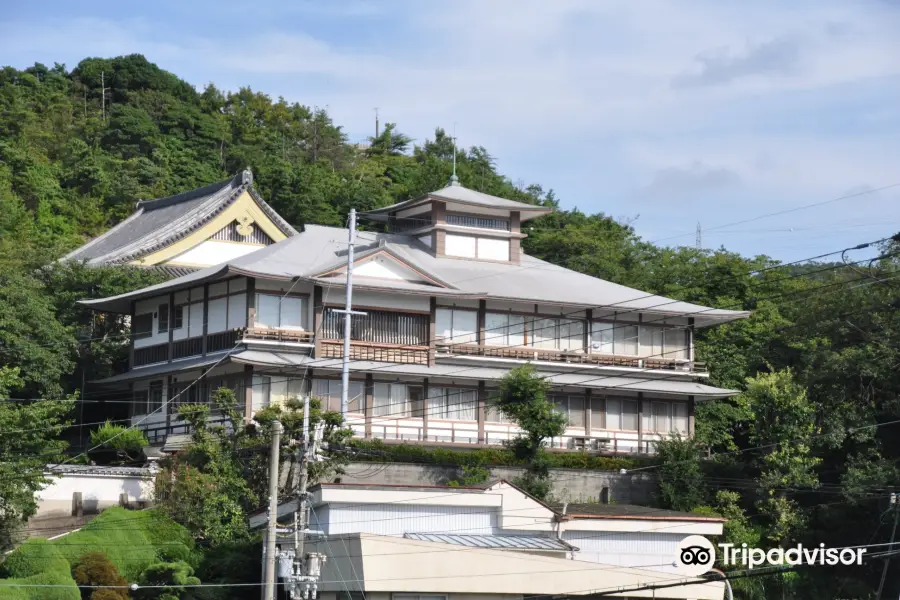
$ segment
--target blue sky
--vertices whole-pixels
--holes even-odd
[[[361,141],[374,130],[374,109],[421,143],[439,126],[456,130],[460,145],[484,145],[497,159],[499,169],[514,180],[554,189],[564,206],[628,219],[645,239],[692,245],[697,221],[705,228],[704,245],[795,260],[900,231],[900,187],[731,227],[721,225],[900,182],[900,4],[890,1],[743,2],[651,0],[608,2],[600,0],[314,1],[192,2],[13,2],[6,0],[0,25],[0,63],[22,68],[36,61],[74,66],[85,56],[111,56],[137,52],[199,87],[209,82],[230,90],[242,85],[309,105],[325,106],[353,140]]]

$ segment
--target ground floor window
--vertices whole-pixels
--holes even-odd
[[[312,396],[320,400],[324,410],[341,412],[342,390],[342,381],[335,379],[319,379],[313,379]],[[348,391],[348,413],[365,413],[365,387],[363,382],[355,381],[350,381]]]
[[[376,382],[373,386],[373,415],[377,417],[389,417],[396,418],[421,416],[423,409],[423,386],[400,383],[384,383]]]
[[[567,417],[568,426],[573,427],[585,427],[585,395],[552,395],[551,398],[555,404],[555,410]]]
[[[477,420],[477,390],[472,389],[433,386],[429,388],[428,407],[428,418],[435,419],[473,421]]]

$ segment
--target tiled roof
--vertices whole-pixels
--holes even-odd
[[[235,201],[244,190],[248,191],[270,219],[288,236],[296,235],[297,231],[286,222],[258,196],[252,185],[252,174],[247,170],[227,180],[165,198],[138,202],[134,213],[120,223],[96,238],[65,256],[62,260],[84,261],[91,265],[121,264],[134,260],[163,248],[188,235],[219,214]]]

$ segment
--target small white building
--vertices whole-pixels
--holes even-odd
[[[673,566],[681,541],[691,535],[721,535],[724,519],[629,505],[570,505],[563,507],[548,506],[504,480],[480,487],[404,486],[323,483],[311,488],[310,529],[325,534],[311,537],[305,551],[322,553],[327,557],[318,586],[321,600],[344,600],[364,597],[368,600],[465,600],[497,598],[521,598],[533,595],[587,594],[604,591],[622,591],[616,596],[691,599],[722,599],[723,583],[683,577]],[[297,503],[286,503],[279,508],[279,521],[292,522]],[[251,527],[260,528],[266,524],[265,513],[251,517]],[[681,584],[650,591],[634,591],[641,586]],[[282,550],[292,549],[287,535]]]

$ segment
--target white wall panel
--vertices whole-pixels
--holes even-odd
[[[362,291],[357,291],[354,289],[353,305],[357,306],[375,308],[382,307],[386,308],[405,309],[420,311],[430,311],[430,299],[425,296],[418,296],[399,294],[392,294]],[[333,293],[331,298],[328,299],[329,304],[343,303],[343,291],[340,295]]]
[[[477,246],[478,258],[488,260],[509,261],[510,251],[510,241],[505,239],[485,238],[479,238]]]
[[[464,507],[385,504],[357,505],[331,503],[328,515],[328,534],[360,532],[382,535],[401,536],[408,532],[431,533],[443,532],[461,534],[465,533],[487,535],[493,533],[497,528],[496,509],[485,507]],[[435,494],[440,494],[440,490],[435,490]]]
[[[218,298],[209,301],[208,316],[208,333],[213,333],[227,330],[227,298]]]
[[[171,259],[168,263],[175,264],[198,265],[207,266],[220,264],[263,248],[264,246],[231,242],[207,240],[190,249],[186,252]]]
[[[579,548],[579,552],[575,553],[576,560],[627,567],[636,567],[669,572],[676,572],[672,566],[679,543],[687,535],[674,533],[622,533],[575,531],[565,531],[562,536],[563,540]]]
[[[247,323],[247,299],[246,294],[237,294],[229,297],[228,308],[228,329],[246,327]]]
[[[450,256],[472,258],[476,258],[476,244],[477,238],[469,236],[463,236],[459,235],[447,234],[445,237],[445,255]]]

